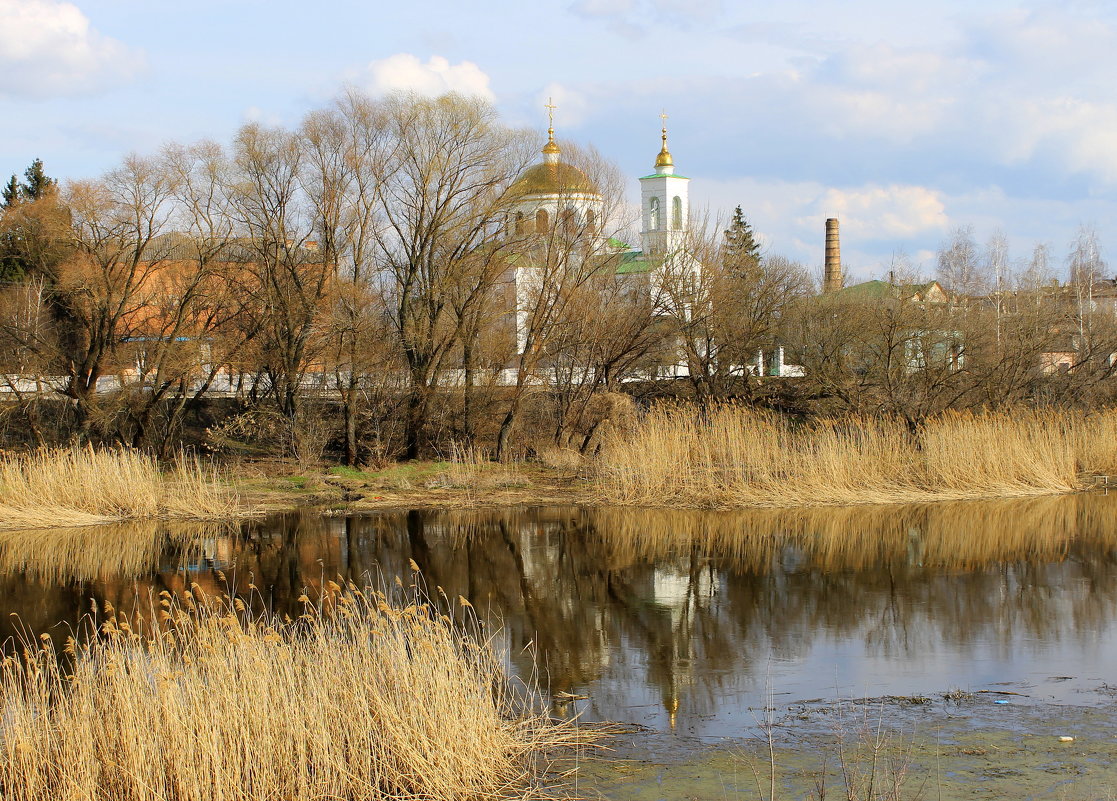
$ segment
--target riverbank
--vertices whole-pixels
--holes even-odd
[[[652,409],[628,427],[605,436],[600,452],[589,458],[571,450],[553,450],[532,461],[494,462],[480,449],[454,449],[448,460],[406,462],[371,468],[332,467],[301,471],[280,460],[241,463],[235,472],[239,487],[256,505],[273,510],[312,502],[355,511],[382,508],[491,507],[523,504],[718,509],[828,507],[899,504],[1068,494],[1098,486],[1098,478],[1117,474],[1117,413],[1021,410],[939,415],[913,428],[895,417],[852,417],[796,422],[772,413],[732,405],[703,410],[683,406]]]
[[[797,422],[773,413],[730,405],[705,410],[687,406],[654,408],[628,429],[610,434],[592,467],[601,499],[617,505],[716,508],[829,506],[975,499],[1068,493],[1089,487],[1095,474],[1117,473],[1117,411],[1092,412],[1024,409],[968,413],[943,413],[914,426],[893,416],[855,416]]]
[[[528,505],[593,505],[600,502],[591,478],[583,472],[565,467],[553,467],[537,462],[518,462],[508,466],[492,462],[473,465],[469,477],[451,475],[452,463],[445,461],[417,461],[392,464],[382,468],[357,469],[337,466],[308,470],[289,462],[270,460],[240,464],[231,475],[247,506],[266,511],[280,511],[301,506],[322,506],[332,513],[384,509],[489,508]]]

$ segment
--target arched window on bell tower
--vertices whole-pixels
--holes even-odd
[[[521,234],[525,233],[525,214],[521,211],[517,211],[515,217],[515,234]]]
[[[596,216],[593,210],[591,209],[586,211],[586,223],[587,231],[591,234],[596,234]]]
[[[658,197],[651,197],[649,205],[649,230],[655,231],[660,229],[660,202]]]
[[[683,226],[683,219],[682,202],[680,196],[674,196],[672,203],[672,228],[675,230],[682,230]]]
[[[536,233],[546,233],[550,228],[548,212],[544,209],[540,208],[536,213]]]

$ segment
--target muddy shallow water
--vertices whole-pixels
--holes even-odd
[[[92,599],[122,609],[147,607],[150,593],[199,586],[214,594],[232,589],[276,610],[298,611],[298,596],[339,578],[409,576],[412,559],[433,591],[468,599],[484,618],[515,669],[551,693],[555,713],[636,725],[625,763],[587,768],[598,790],[616,798],[733,797],[729,787],[666,791],[662,783],[695,772],[720,775],[749,751],[767,707],[781,724],[774,729],[787,775],[809,775],[807,764],[835,742],[834,701],[884,697],[877,719],[916,738],[908,762],[965,780],[972,789],[1022,786],[1027,765],[1075,767],[1074,775],[1043,771],[1027,782],[1033,797],[1103,797],[1113,779],[1113,687],[1117,687],[1117,495],[1090,494],[1011,501],[734,513],[564,508],[402,511],[338,517],[307,509],[235,527],[148,525],[6,535],[0,539],[0,608],[17,616],[0,621],[5,636],[25,629],[53,632],[76,625]],[[1077,725],[1090,729],[1068,746],[1056,737]]]

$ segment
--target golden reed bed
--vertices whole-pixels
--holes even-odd
[[[13,801],[80,798],[86,801],[125,801],[287,799],[443,799],[450,801],[536,797],[543,791],[539,781],[549,749],[587,739],[572,722],[552,722],[529,694],[512,690],[499,659],[480,636],[469,610],[459,605],[433,604],[413,588],[391,603],[381,591],[331,583],[325,596],[296,620],[248,611],[240,599],[203,600],[196,589],[177,599],[165,592],[153,613],[126,616],[108,608],[97,639],[63,646],[69,657],[60,664],[49,638],[25,645],[22,655],[8,656],[0,670],[0,706],[5,714],[0,746],[0,795]]]
[[[593,469],[601,501],[618,504],[723,508],[758,506],[778,507],[880,503],[1023,496],[1072,492],[1090,484],[1090,474],[1117,472],[1117,411],[1093,413],[1024,410],[980,413],[948,413],[929,420],[914,435],[901,420],[885,417],[854,417],[796,425],[776,415],[727,405],[703,413],[688,407],[657,408],[645,414],[631,430],[616,432],[607,440]]]
[[[232,517],[242,513],[239,495],[214,467],[196,459],[182,457],[170,470],[164,471],[154,458],[133,450],[95,450],[90,447],[39,451],[0,457],[0,529],[21,529],[45,527],[80,526],[135,519],[208,519]]]

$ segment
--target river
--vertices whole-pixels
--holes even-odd
[[[7,534],[0,542],[0,609],[11,614],[0,622],[4,636],[48,632],[60,641],[95,604],[125,610],[150,608],[151,593],[199,588],[214,595],[233,590],[262,606],[298,614],[300,594],[314,595],[328,581],[410,579],[413,560],[433,596],[469,599],[515,671],[540,683],[557,714],[628,723],[702,739],[735,737],[756,724],[758,709],[891,695],[916,703],[955,690],[1025,704],[1107,705],[1117,678],[1117,496],[1096,493],[1022,500],[726,513],[565,507],[381,512],[346,516],[305,509],[235,526],[152,524]]]

